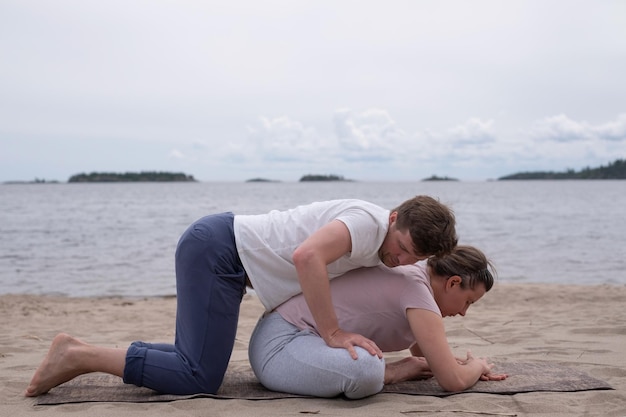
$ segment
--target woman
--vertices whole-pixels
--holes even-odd
[[[470,305],[476,302],[493,286],[492,265],[480,250],[469,246],[458,246],[449,256],[429,258],[428,262],[392,268],[381,266],[353,270],[331,282],[331,293],[341,328],[361,334],[370,339],[384,352],[399,351],[409,348],[413,356],[386,366],[384,360],[356,346],[359,359],[353,360],[345,350],[329,347],[317,332],[315,323],[302,296],[294,297],[260,319],[252,335],[249,348],[250,362],[255,373],[263,385],[272,390],[321,397],[331,397],[343,394],[349,398],[362,398],[377,393],[387,384],[412,379],[434,376],[443,389],[449,391],[461,391],[474,385],[479,379],[500,380],[507,376],[491,374],[492,365],[486,359],[473,357],[468,351],[467,358],[462,360],[455,358],[446,340],[443,317],[466,313]]]

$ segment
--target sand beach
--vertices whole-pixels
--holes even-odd
[[[615,389],[572,392],[535,392],[506,395],[469,393],[452,395],[444,398],[418,395],[381,394],[362,400],[300,398],[256,401],[203,398],[157,403],[96,402],[55,405],[36,405],[36,399],[23,397],[22,393],[45,354],[53,337],[61,330],[93,344],[124,347],[134,340],[171,342],[174,336],[175,298],[75,298],[27,295],[1,295],[0,301],[0,416],[20,417],[69,415],[114,417],[139,416],[288,416],[312,414],[323,416],[481,416],[626,416],[626,286],[570,286],[551,284],[525,284],[497,283],[492,291],[470,309],[466,317],[446,318],[449,343],[456,354],[462,357],[469,348],[476,355],[501,360],[559,364],[582,371],[611,385]],[[238,335],[232,361],[246,361],[249,336],[263,308],[254,295],[246,295],[242,305]],[[388,360],[394,360],[408,353],[401,352],[388,355]]]

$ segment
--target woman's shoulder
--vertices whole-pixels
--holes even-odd
[[[427,281],[428,279],[427,267],[425,261],[421,261],[415,264],[403,265],[392,268],[386,268],[392,271],[394,275],[400,275],[410,280]]]

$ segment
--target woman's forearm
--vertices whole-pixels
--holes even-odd
[[[456,366],[438,377],[436,376],[439,384],[444,390],[452,392],[461,391],[471,387],[478,381],[483,373],[489,372],[489,366],[484,358],[474,358],[468,355],[468,360],[463,364],[456,364]]]
[[[424,357],[411,356],[394,362],[386,362],[385,368],[384,381],[385,384],[392,384],[410,380],[414,380],[425,379],[433,377],[433,373],[427,361]],[[456,368],[440,376],[437,380],[441,387],[448,392],[461,391],[471,387],[478,381],[483,373],[483,367],[480,361],[473,358],[463,364],[458,363]]]

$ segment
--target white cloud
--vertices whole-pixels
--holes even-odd
[[[592,139],[594,136],[592,126],[585,122],[579,122],[572,120],[562,113],[560,115],[548,117],[535,123],[531,130],[532,137],[536,139],[544,139],[559,142],[573,142]]]
[[[169,154],[169,157],[172,159],[184,159],[186,158],[184,154],[180,151],[176,149],[172,149]]]
[[[335,112],[333,119],[334,130],[341,148],[340,152],[348,159],[358,158],[383,160],[388,159],[393,159],[396,154],[402,151],[402,147],[406,145],[406,133],[400,129],[386,110],[373,108],[360,112],[356,112],[349,109],[342,109]]]
[[[624,113],[619,115],[615,121],[608,122],[604,124],[595,127],[595,130],[599,136],[602,140],[613,141],[626,142],[626,113]]]
[[[249,162],[264,163],[298,163],[319,166],[325,169],[340,164],[357,164],[392,160],[403,157],[406,138],[404,132],[396,124],[387,111],[380,109],[368,109],[358,112],[347,109],[335,111],[333,118],[334,135],[329,135],[288,116],[273,117],[260,117],[256,122],[248,127],[248,136],[244,145],[233,147],[229,152],[233,157],[244,158]]]
[[[256,124],[248,127],[248,149],[241,149],[249,158],[272,162],[289,162],[306,161],[323,154],[327,147],[323,140],[313,128],[304,126],[301,122],[293,120],[286,116],[275,117],[277,118],[260,117]]]
[[[484,121],[478,118],[470,118],[468,121],[461,125],[455,127],[448,130],[447,135],[450,141],[454,143],[457,146],[470,146],[491,143],[496,141],[494,126],[494,121],[490,120]]]
[[[479,118],[473,117],[463,123],[449,128],[438,130],[430,129],[415,133],[414,145],[419,145],[415,149],[417,158],[423,161],[436,160],[454,164],[461,160],[475,159],[494,152],[497,146],[497,134],[494,120],[483,120]]]
[[[620,114],[615,120],[603,124],[593,125],[585,121],[576,121],[563,114],[547,117],[534,123],[530,133],[534,139],[541,140],[545,139],[558,142],[567,142],[590,141],[596,140],[603,141],[626,141],[626,114]]]
[[[596,125],[570,119],[563,115],[541,119],[512,133],[498,130],[496,120],[472,117],[463,122],[447,128],[424,130],[409,137],[387,109],[372,108],[359,111],[348,109],[337,110],[331,119],[335,137],[329,137],[317,130],[287,116],[271,118],[263,116],[249,128],[249,137],[245,145],[231,147],[230,153],[233,158],[258,168],[279,163],[281,167],[319,173],[332,171],[353,178],[353,171],[363,176],[390,175],[413,176],[420,178],[433,174],[475,178],[480,176],[480,172],[491,172],[484,177],[494,177],[524,170],[558,170],[593,165],[592,161],[599,165],[626,153],[626,149],[616,140],[624,129],[626,118],[623,114],[613,121]]]

